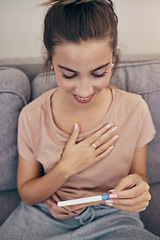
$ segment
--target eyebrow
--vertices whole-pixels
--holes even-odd
[[[105,64],[91,71],[92,72],[96,71],[105,67],[109,65],[111,63],[109,62]]]
[[[77,72],[69,68],[59,65],[57,66],[60,68],[71,72],[75,73]]]
[[[99,66],[99,67],[95,69],[90,71],[90,72],[94,72],[103,68],[109,65],[111,63],[109,62],[101,66]],[[75,71],[69,68],[59,65],[57,66],[60,68],[66,70],[70,72],[77,73],[77,71]]]

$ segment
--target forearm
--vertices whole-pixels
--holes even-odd
[[[147,183],[148,183],[146,175],[147,175],[146,172],[146,166],[147,150],[147,145],[145,145],[142,149],[136,152],[135,152],[132,164],[130,171],[130,174],[136,174],[140,176],[138,177],[140,177]]]
[[[43,202],[49,198],[66,182],[69,177],[62,164],[57,164],[56,167],[46,174],[40,177],[30,180],[23,184],[19,190],[19,193],[22,199],[26,204],[31,205]]]

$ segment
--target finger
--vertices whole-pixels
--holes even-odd
[[[111,126],[111,124],[108,124],[104,126],[93,134],[88,138],[86,140],[88,144],[89,145],[90,145],[96,141],[98,138],[99,140],[99,136],[100,138],[104,133],[108,131],[108,130]]]
[[[99,137],[99,139],[97,139],[94,143],[97,147],[101,146],[104,142],[105,144],[107,140],[108,141],[111,136],[113,136],[113,133],[117,130],[117,126],[115,126],[109,129],[109,130]]]
[[[117,198],[109,199],[110,200],[115,204],[119,205],[128,206],[139,205],[143,202],[148,202],[148,204],[151,199],[151,196],[149,192],[146,192],[144,193],[139,196],[135,198],[131,198],[121,199]],[[108,201],[108,199],[106,202],[107,205]]]
[[[100,161],[109,155],[112,150],[113,150],[114,146],[112,144],[111,146],[107,148],[104,152],[96,157],[96,162]]]
[[[66,145],[66,147],[68,147],[72,146],[76,143],[79,133],[80,130],[78,125],[79,124],[75,123],[72,133]]]
[[[142,182],[137,183],[135,186],[130,189],[119,191],[115,191],[115,193],[117,193],[119,198],[136,198],[138,196],[142,195],[143,193],[148,191],[149,190],[149,186],[146,182],[142,181]]]
[[[128,176],[120,180],[116,187],[113,189],[116,191],[121,191],[125,189],[129,189],[135,185],[135,181],[134,184],[131,177],[131,175],[128,175]]]
[[[134,195],[135,194],[134,190],[132,193],[133,188],[136,192],[137,190],[137,195],[139,191],[140,195],[141,193],[149,190],[149,185],[144,181],[140,175],[135,174],[131,174],[126,177],[120,180],[120,181],[114,189],[115,192],[119,192],[121,195],[122,198],[126,193],[130,193]],[[129,191],[127,192],[123,191],[125,190]]]
[[[106,201],[105,202],[106,205],[109,206],[123,210],[130,212],[137,212],[144,211],[149,204],[149,202],[151,198],[151,196],[149,192],[145,192],[140,196],[136,198],[132,199],[110,199]]]
[[[106,143],[95,149],[97,150],[95,150],[96,156],[97,156],[101,154],[107,150],[108,148],[112,146],[113,147],[119,136],[117,135],[114,136]]]
[[[147,207],[149,204],[149,202],[145,201],[138,205],[129,206],[121,205],[113,203],[107,204],[108,206],[123,210],[123,211],[130,212],[134,213],[144,211]]]

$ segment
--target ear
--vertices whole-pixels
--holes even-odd
[[[50,64],[52,71],[54,68],[54,62],[53,57],[50,57]]]
[[[44,50],[44,52],[46,55],[47,59],[51,57],[49,57],[49,53],[46,47]]]

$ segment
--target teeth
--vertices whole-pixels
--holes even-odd
[[[88,100],[89,98],[90,97],[83,98],[76,95],[77,98],[84,101],[84,100]]]

